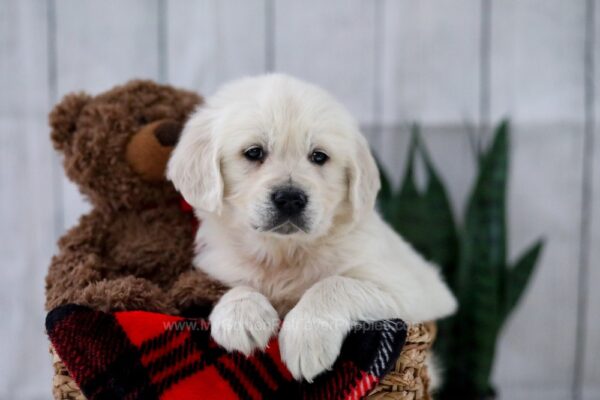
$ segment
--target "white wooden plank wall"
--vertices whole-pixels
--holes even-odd
[[[548,242],[541,261],[542,265],[518,312],[511,320],[503,340],[496,375],[508,398],[570,399],[576,365],[582,362],[575,357],[575,344],[577,339],[578,275],[581,247],[582,164],[584,127],[584,57],[586,0],[566,2],[558,0],[533,0],[527,1],[494,2],[492,7],[490,112],[493,121],[508,114],[513,122],[514,130],[513,177],[509,202],[510,212],[511,253],[513,257],[543,232]],[[536,396],[528,396],[531,385],[538,388]],[[528,371],[525,375],[517,371]]]
[[[48,10],[45,4],[28,2],[3,2],[0,8],[0,147],[0,261],[0,314],[2,318],[0,340],[0,398],[41,398],[40,382],[49,383],[48,347],[43,334],[44,302],[43,287],[44,271],[53,252],[57,229],[54,212],[61,209],[58,194],[58,165],[50,145],[45,119],[50,99],[48,54],[47,50]]]
[[[591,214],[589,221],[590,236],[586,244],[588,248],[586,263],[589,273],[581,279],[587,287],[583,288],[587,296],[582,297],[586,302],[583,306],[584,318],[582,322],[583,348],[579,351],[583,354],[582,370],[583,397],[587,399],[598,398],[600,391],[600,356],[600,332],[598,320],[600,313],[600,292],[596,286],[600,279],[600,50],[600,2],[590,2],[592,8],[587,10],[587,18],[595,23],[587,23],[587,46],[589,50],[587,62],[588,66],[585,84],[587,89],[587,101],[586,108],[588,115],[586,126],[586,146],[588,158],[586,167],[589,172],[586,176],[589,186],[586,192],[588,201],[587,208]]]
[[[455,209],[460,215],[474,175],[474,158],[468,134],[473,134],[484,144],[489,138],[489,126],[505,116],[511,117],[514,129],[510,196],[510,251],[513,258],[541,234],[548,240],[539,270],[517,313],[511,318],[502,337],[494,376],[503,399],[600,399],[600,293],[595,287],[600,278],[600,106],[600,4],[595,0],[436,0],[305,0],[107,0],[103,1],[77,0],[32,1],[0,0],[0,261],[0,312],[4,319],[0,335],[0,398],[38,399],[49,398],[50,366],[43,329],[43,277],[57,237],[89,208],[66,178],[50,145],[46,117],[51,105],[67,92],[81,90],[97,93],[133,77],[150,78],[209,93],[231,78],[271,71],[287,72],[316,83],[331,91],[356,115],[377,152],[398,180],[404,166],[409,123],[419,122],[438,167],[449,185]]]

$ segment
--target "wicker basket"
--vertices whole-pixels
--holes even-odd
[[[435,339],[436,327],[434,323],[411,325],[410,327],[405,345],[393,369],[368,396],[368,400],[431,400],[429,392],[429,378],[425,362],[426,356]],[[70,376],[65,366],[51,346],[50,349],[54,367],[53,390],[54,400],[86,400],[74,381]]]
[[[82,394],[74,380],[70,376],[63,362],[62,362],[52,346],[50,346],[50,352],[52,356],[52,361],[54,370],[53,385],[53,393],[54,399],[67,400],[85,400],[85,396]]]
[[[368,396],[368,400],[431,400],[430,389],[430,381],[426,365],[426,360],[429,350],[433,344],[437,331],[435,323],[422,324],[412,325],[409,329],[405,345],[392,371],[381,380],[378,385]]]

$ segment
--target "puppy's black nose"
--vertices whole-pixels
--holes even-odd
[[[306,206],[308,199],[306,194],[302,190],[292,187],[283,187],[285,188],[276,189],[271,196],[272,202],[279,211],[287,215],[296,215],[303,211]]]

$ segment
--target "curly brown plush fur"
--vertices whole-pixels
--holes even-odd
[[[92,211],[81,218],[79,224],[67,232],[59,241],[59,252],[53,259],[46,279],[47,309],[68,303],[78,303],[102,310],[140,309],[173,313],[195,306],[205,306],[215,301],[224,289],[192,267],[194,226],[193,215],[180,210],[178,195],[170,183],[164,179],[164,171],[168,157],[186,117],[203,100],[194,93],[147,81],[132,81],[95,97],[82,93],[67,95],[50,114],[51,135],[54,147],[64,154],[64,165],[67,176],[76,183],[93,207]]]

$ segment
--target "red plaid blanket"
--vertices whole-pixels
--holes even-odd
[[[290,399],[299,398],[322,399],[357,399],[369,393],[381,378],[390,370],[399,354],[406,338],[406,326],[401,320],[389,320],[360,324],[348,335],[333,369],[322,374],[311,384],[294,380],[280,359],[277,340],[273,339],[265,352],[246,357],[239,353],[228,353],[211,340],[209,323],[206,319],[179,317],[141,311],[105,313],[76,305],[66,305],[53,310],[47,315],[46,328],[52,344],[72,376],[88,399],[179,399]]]

